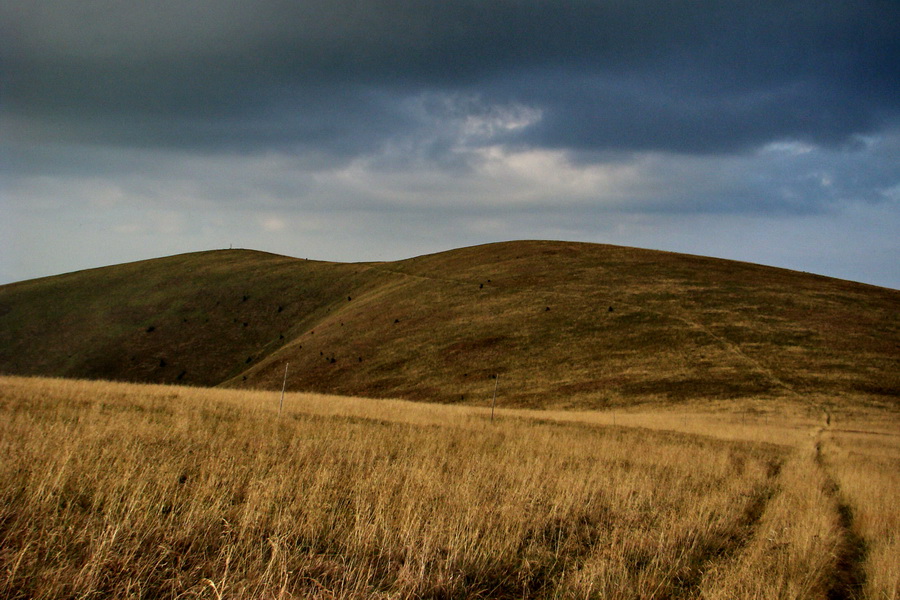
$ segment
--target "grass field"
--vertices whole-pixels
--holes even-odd
[[[787,406],[762,414],[724,405],[611,413],[499,411],[492,424],[489,409],[288,393],[280,416],[278,393],[2,377],[0,390],[0,598],[898,598],[900,542],[900,434],[898,414],[873,409],[824,415],[808,408]]]

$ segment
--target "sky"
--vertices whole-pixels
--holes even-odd
[[[197,250],[249,248],[304,258],[341,261],[394,260],[481,243],[519,239],[550,239],[608,243],[743,260],[900,289],[900,1],[891,0],[93,0],[4,0],[0,5],[0,283]]]

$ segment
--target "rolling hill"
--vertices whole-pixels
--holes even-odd
[[[584,408],[657,401],[794,398],[815,404],[833,398],[900,405],[900,291],[758,265],[665,252],[583,243],[527,241],[482,245],[388,263],[333,263],[298,259],[247,250],[217,250],[131,263],[0,286],[0,373],[218,386],[279,389],[288,362],[288,389],[355,395],[471,403],[489,402],[496,384],[503,405]]]

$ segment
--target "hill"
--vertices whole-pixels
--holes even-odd
[[[388,263],[333,263],[303,260],[246,250],[210,251],[126,264],[0,286],[0,373],[280,389],[285,366],[289,362],[288,389],[355,395],[473,403],[489,402],[496,384],[504,405],[594,407],[664,400],[794,397],[818,402],[837,397],[897,404],[900,386],[900,291],[757,265],[671,253],[594,244],[528,241],[477,246]]]

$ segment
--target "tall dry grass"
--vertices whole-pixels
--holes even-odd
[[[879,449],[859,456],[860,440],[831,433],[816,437],[806,420],[784,425],[779,439],[794,446],[754,442],[746,419],[713,414],[635,416],[635,427],[608,426],[598,422],[558,422],[553,414],[500,410],[495,424],[482,409],[290,394],[279,418],[278,394],[1,377],[0,390],[0,598],[822,598],[833,593],[847,527],[856,528],[868,545],[863,568],[868,598],[896,598],[894,510],[875,496],[896,489],[895,455]],[[707,435],[666,432],[662,424],[698,430],[705,417]],[[844,504],[853,508],[853,523],[842,522]],[[870,477],[871,493],[852,477]]]
[[[284,417],[278,418],[272,398],[231,392],[77,382],[3,379],[0,491],[2,593],[8,597],[63,598],[92,596],[146,598],[207,597],[433,598],[572,597],[652,598],[692,588],[709,557],[728,550],[744,532],[752,505],[768,490],[777,453],[770,448],[731,444],[679,435],[509,420],[496,424],[462,413],[437,425],[307,414],[303,405],[328,404],[328,398],[293,396]]]
[[[841,408],[839,399],[822,399],[813,403],[774,403],[764,411],[749,411],[737,405],[649,411],[640,409],[615,413],[549,413],[551,418],[563,420],[580,419],[591,422],[687,432],[733,440],[752,440],[789,446],[795,449],[781,473],[775,494],[766,506],[755,535],[737,555],[709,569],[703,581],[703,598],[838,598],[892,600],[900,598],[900,488],[900,433],[897,411],[884,406]]]
[[[812,443],[797,449],[785,465],[779,478],[779,484],[761,516],[758,526],[744,548],[732,558],[722,561],[706,572],[702,588],[702,597],[713,600],[737,598],[757,599],[782,598],[831,598],[830,592],[837,587],[835,579],[838,573],[837,553],[842,541],[842,532],[836,500],[830,490],[828,475],[816,465],[816,447]]]
[[[866,427],[859,429],[837,428],[827,433],[824,457],[825,464],[834,475],[841,501],[845,504],[845,511],[852,524],[852,529],[861,547],[857,549],[863,561],[862,575],[865,598],[881,600],[897,600],[900,595],[900,508],[900,433],[895,429],[878,431],[878,427]]]

